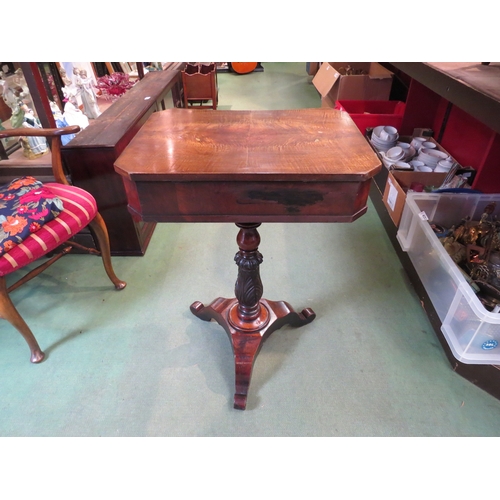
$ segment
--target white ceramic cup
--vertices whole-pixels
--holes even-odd
[[[414,168],[415,170],[421,172],[433,172],[433,169],[431,167],[424,165],[425,166],[415,167]]]
[[[426,138],[424,137],[414,137],[411,142],[411,144],[416,150],[418,152],[423,142],[426,142]]]
[[[384,141],[393,141],[397,139],[398,135],[397,130],[395,127],[389,126],[385,126],[379,133],[379,138]]]
[[[404,152],[404,161],[408,161],[414,157],[416,152],[414,148],[409,143],[403,142],[397,142],[396,145],[397,146],[402,148]]]

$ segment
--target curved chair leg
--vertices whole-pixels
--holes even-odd
[[[0,316],[11,324],[19,331],[26,341],[31,351],[31,357],[30,359],[32,363],[39,363],[44,359],[45,355],[41,350],[37,341],[32,332],[15,307],[10,298],[7,291],[6,282],[4,277],[0,277]]]
[[[98,212],[89,225],[97,238],[105,270],[108,276],[113,283],[116,289],[120,290],[126,287],[126,283],[118,278],[115,273],[112,266],[109,239],[107,228],[101,215]]]

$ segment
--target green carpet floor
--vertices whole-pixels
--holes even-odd
[[[284,327],[271,335],[256,360],[246,412],[232,409],[234,378],[231,347],[224,331],[215,323],[202,322],[190,313],[189,306],[195,299],[206,303],[218,296],[232,297],[237,269],[234,263],[236,228],[231,224],[158,224],[145,257],[114,257],[115,272],[129,284],[125,290],[116,293],[105,275],[99,257],[69,254],[38,278],[12,293],[12,298],[48,355],[41,365],[30,365],[28,349],[20,335],[7,323],[0,324],[0,437],[116,437],[274,436],[281,437],[500,436],[500,401],[454,373],[407,278],[376,212],[370,202],[367,214],[352,224],[263,224],[261,228],[263,262],[261,269],[265,298],[287,301],[295,308],[313,307],[318,317],[303,328]],[[219,74],[219,109],[271,109],[320,107],[320,100],[303,63],[263,63],[264,71],[247,75]]]

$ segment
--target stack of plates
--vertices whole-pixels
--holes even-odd
[[[436,149],[422,148],[419,153],[415,159],[422,162],[426,165],[434,169],[440,160],[444,160],[448,159],[448,155],[445,153]]]
[[[434,171],[437,172],[449,172],[454,165],[454,161],[448,160],[440,160],[437,164]]]
[[[371,138],[371,142],[375,148],[379,151],[384,152],[388,151],[392,147],[396,146],[398,138],[399,138],[399,134],[396,134],[395,138],[391,140],[387,140],[381,139],[379,135],[380,131],[384,129],[385,126],[378,126],[373,129]]]

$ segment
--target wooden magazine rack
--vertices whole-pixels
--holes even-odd
[[[208,108],[217,109],[218,99],[217,78],[216,67],[215,63],[205,64],[200,63],[196,64],[187,64],[185,68],[182,72],[183,89],[184,97],[184,105],[187,109],[190,105],[196,104],[202,108]]]

